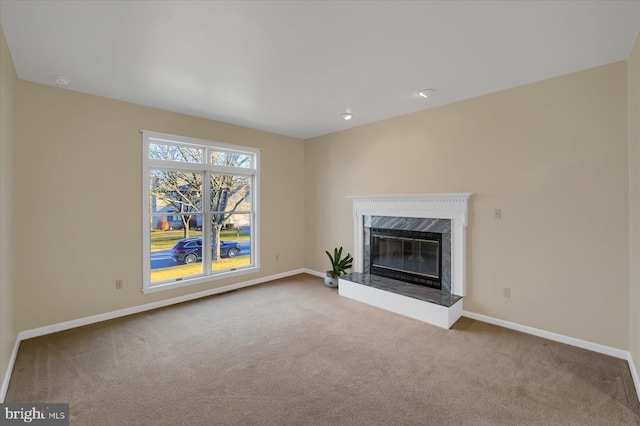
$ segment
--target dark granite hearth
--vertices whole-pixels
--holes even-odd
[[[355,283],[390,292],[446,307],[450,307],[463,298],[450,293],[420,285],[408,283],[374,275],[360,273],[354,272],[340,278]]]

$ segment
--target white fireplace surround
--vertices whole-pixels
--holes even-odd
[[[451,219],[451,290],[453,295],[466,296],[466,229],[468,222],[468,200],[473,193],[466,192],[464,193],[409,194],[397,195],[349,196],[353,203],[354,231],[355,236],[353,268],[355,272],[363,272],[364,264],[364,216],[410,217],[414,218]]]

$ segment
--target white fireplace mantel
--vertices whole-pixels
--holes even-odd
[[[451,219],[451,245],[452,264],[451,273],[451,290],[454,295],[466,296],[466,229],[468,221],[468,200],[473,193],[466,192],[464,193],[409,194],[393,195],[355,196],[347,196],[353,201],[354,232],[355,238],[353,263],[355,272],[363,272],[364,254],[364,216],[408,217],[438,219]]]

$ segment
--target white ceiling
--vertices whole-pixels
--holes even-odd
[[[70,78],[69,89],[302,138],[308,138],[628,58],[640,25],[640,1],[486,1],[464,2],[440,1],[409,2],[393,1],[258,1],[254,2],[180,1],[0,1],[0,19],[20,79],[55,86],[54,75]],[[418,90],[434,87],[438,92],[428,101],[417,96]],[[347,110],[356,115],[348,123],[339,116]]]

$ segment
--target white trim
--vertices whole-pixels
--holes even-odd
[[[132,307],[64,322],[28,330],[19,333],[20,340],[28,339],[74,328],[130,315],[163,307],[230,291],[303,273],[303,268],[239,283],[173,298],[151,303]]]
[[[197,146],[204,144],[211,144],[210,140],[189,137],[164,133],[155,132],[142,129],[140,132],[146,135],[150,138],[159,140],[171,144],[189,144]],[[224,150],[236,152],[239,151],[246,154],[253,154],[256,150],[259,151],[261,150],[250,147],[220,142],[215,142],[215,146]]]
[[[323,278],[325,277],[326,273],[322,273],[317,271],[306,268],[305,269],[304,267],[303,272],[307,274],[312,275]]]
[[[78,327],[121,317],[204,297],[292,276],[304,273],[320,277],[325,277],[323,273],[306,268],[302,268],[269,276],[227,286],[152,303],[110,312],[19,332],[13,350],[0,391],[0,403],[4,403],[18,351],[22,340],[41,336]],[[627,360],[638,396],[640,401],[640,379],[630,352],[534,328],[463,310],[461,315],[469,318],[544,338]]]
[[[622,359],[627,361],[639,401],[640,401],[640,377],[636,369],[631,352],[620,349],[583,340],[527,326],[467,311],[463,311],[462,316],[506,328],[558,342],[588,350],[617,358]]]
[[[142,239],[143,274],[141,293],[146,294],[203,283],[260,271],[260,197],[260,150],[255,148],[187,137],[141,130],[142,140]],[[167,214],[150,213],[149,194],[149,174],[152,169],[187,171],[202,173],[202,182],[203,204],[200,212],[192,212],[193,215],[202,216],[203,228],[203,267],[200,274],[164,280],[151,283],[150,251],[150,218],[163,216]],[[211,216],[217,212],[212,211],[208,200],[209,186],[209,176],[216,173],[248,176],[251,181],[250,192],[251,208],[248,214],[250,221],[251,236],[250,265],[219,271],[211,269],[210,242],[212,238]],[[195,163],[149,159],[149,146],[153,140],[173,146],[188,146],[200,149],[203,156],[201,163]],[[233,152],[252,157],[252,166],[247,168],[243,167],[222,166],[211,164],[210,152]],[[224,214],[247,214],[233,211]],[[180,216],[180,211],[173,213]]]
[[[213,275],[198,275],[193,278],[189,278],[179,281],[171,280],[163,281],[150,287],[141,289],[142,294],[149,294],[172,289],[186,287],[198,284],[209,283],[221,279],[244,275],[250,273],[254,273],[259,272],[260,269],[253,266],[245,266],[247,267],[242,267],[232,270],[226,270]]]
[[[638,371],[636,370],[634,361],[631,352],[628,352],[628,356],[627,359],[629,366],[629,367],[636,391],[639,402],[640,400],[640,376],[638,375]]]
[[[7,391],[9,386],[12,373],[19,347],[21,342],[20,333],[16,337],[16,342],[15,340],[14,348],[7,367],[2,385],[0,389],[0,403],[4,403]]]
[[[353,271],[362,273],[364,269],[364,232],[363,228],[364,216],[379,216],[425,218],[436,219],[451,219],[451,292],[456,295],[466,296],[466,229],[468,222],[468,201],[473,193],[465,192],[463,193],[408,194],[388,195],[358,196],[347,196],[353,203],[354,237],[354,252]]]
[[[239,283],[191,294],[156,302],[91,316],[19,332],[17,336],[13,351],[4,378],[0,392],[0,403],[3,403],[5,399],[20,344],[22,340],[28,339],[66,330],[130,315],[188,301],[234,290],[300,274],[307,273],[304,268],[298,269]]]
[[[143,290],[147,287],[150,282],[150,274],[151,270],[150,265],[150,257],[151,253],[150,246],[150,225],[148,221],[149,219],[150,206],[149,193],[149,169],[147,165],[149,154],[149,144],[145,131],[141,131],[143,136],[142,147],[142,161],[143,163],[141,168],[142,180],[142,223],[142,266],[143,264],[142,273]]]
[[[261,166],[261,151],[257,149],[253,149],[255,165],[254,166],[256,173],[253,179],[253,185],[251,193],[252,200],[251,235],[251,252],[253,259],[253,265],[256,271],[259,271],[261,267],[260,233],[260,214],[261,210],[260,206],[261,176],[260,170]]]
[[[467,311],[463,311],[462,315],[469,318],[525,333],[558,342],[585,349],[595,352],[615,357],[621,359],[628,360],[630,355],[628,351],[575,338],[523,325]],[[636,388],[638,389],[637,383]]]

